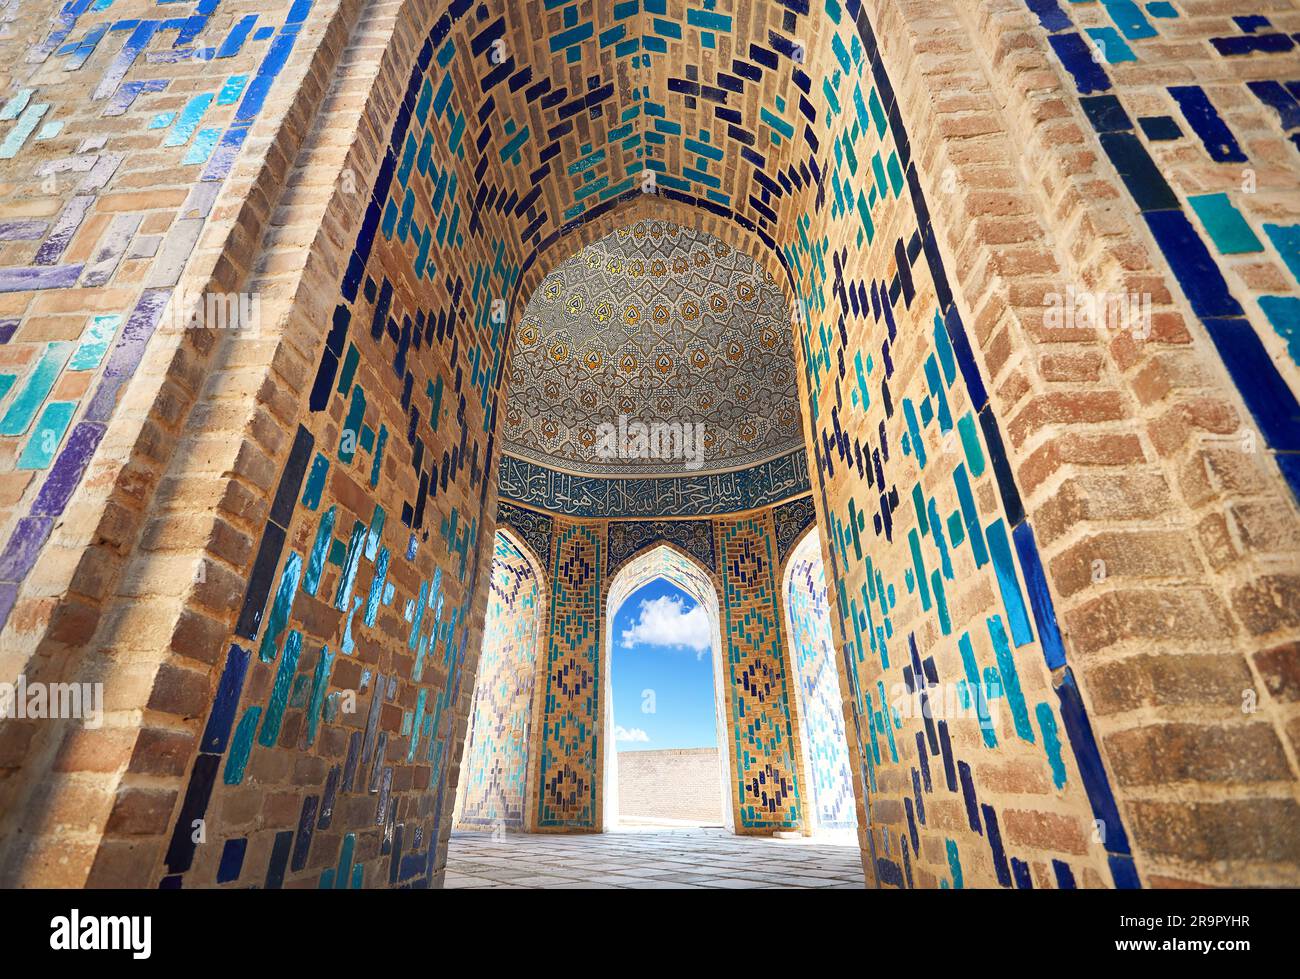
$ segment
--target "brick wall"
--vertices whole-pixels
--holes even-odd
[[[718,826],[723,820],[719,754],[716,748],[621,751],[618,758],[618,810],[621,818],[630,817],[695,821]]]
[[[6,435],[0,439],[0,674],[6,682],[102,682],[107,723],[96,732],[69,720],[0,722],[0,880],[8,884],[156,883],[166,838],[211,705],[216,670],[246,582],[253,548],[268,521],[276,467],[292,440],[304,369],[279,356],[276,382],[265,384],[271,350],[256,329],[183,329],[194,298],[251,294],[245,283],[273,222],[283,246],[301,260],[321,217],[309,194],[296,197],[297,232],[285,232],[284,186],[362,6],[358,2],[260,4],[257,30],[231,31],[248,10],[235,3],[171,17],[146,0],[94,11],[76,3],[54,17],[44,4],[12,12],[0,48],[6,80],[4,149],[0,151],[5,229],[0,249],[0,373],[7,374]],[[293,294],[259,289],[261,328],[277,323]],[[264,819],[286,825],[284,793],[273,793]],[[262,803],[248,800],[242,820],[258,818]],[[8,413],[21,399],[26,427]]]
[[[1291,2],[1172,4],[1127,21],[1122,6],[1007,2],[939,3],[921,11],[885,2],[866,4],[898,97],[942,257],[1005,445],[1009,479],[999,481],[1004,509],[1024,508],[1045,570],[1039,590],[1055,603],[1061,645],[1045,662],[1102,836],[1113,883],[1130,883],[1126,853],[1145,883],[1295,881],[1300,858],[1294,701],[1272,663],[1296,663],[1296,475],[1285,445],[1295,445],[1295,429],[1280,430],[1265,401],[1295,411],[1296,359],[1277,346],[1290,329],[1260,304],[1268,293],[1285,297],[1267,307],[1293,309],[1297,279],[1281,272],[1289,249],[1266,248],[1269,230],[1295,225],[1299,168],[1289,116],[1267,106],[1268,81],[1290,76],[1295,45],[1252,36],[1296,30],[1298,12]],[[1055,315],[1068,288],[1149,296],[1150,332]],[[1016,807],[1005,840],[1028,847],[1077,848],[1046,803],[1035,816]],[[976,785],[1025,793],[1029,775],[976,771]],[[1242,253],[1222,233],[1235,210],[1254,228]],[[1091,775],[1078,752],[1094,737],[1098,745]],[[923,649],[934,643],[941,675],[946,642],[918,637]],[[1231,744],[1252,744],[1244,765]],[[1247,529],[1256,519],[1274,529],[1262,534]]]

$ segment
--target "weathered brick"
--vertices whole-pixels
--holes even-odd
[[[1292,867],[1300,863],[1300,806],[1292,799],[1252,798],[1210,802],[1188,802],[1134,801],[1131,805],[1138,844],[1153,855],[1209,864],[1224,861],[1264,861]],[[1249,878],[1237,874],[1219,878],[1228,882],[1245,883]]]
[[[119,790],[105,829],[106,833],[122,836],[142,836],[161,835],[167,831],[177,794],[175,791],[144,788],[129,787]]]
[[[1234,652],[1222,654],[1205,654],[1185,652],[1162,654],[1140,654],[1113,661],[1084,666],[1084,672],[1095,709],[1102,715],[1144,707],[1176,707],[1181,706],[1240,707],[1246,703],[1248,692],[1253,691],[1253,678],[1244,660]]]
[[[1151,641],[1176,640],[1211,641],[1230,637],[1234,630],[1226,611],[1211,591],[1189,587],[1182,589],[1127,589],[1112,591],[1085,602],[1067,612],[1064,616],[1073,647],[1082,653],[1094,652],[1119,642],[1141,640]]]
[[[1300,642],[1291,642],[1255,653],[1252,658],[1256,668],[1259,672],[1270,695],[1275,698],[1288,702],[1300,701]]]
[[[1010,845],[1031,847],[1061,852],[1080,854],[1087,852],[1088,839],[1085,833],[1085,827],[1091,832],[1091,824],[1083,822],[1080,818],[1033,810],[1008,809],[1002,813],[1000,819],[1006,840]]]
[[[197,741],[195,736],[186,732],[144,727],[139,732],[130,761],[130,772],[142,775],[179,776],[185,773]]]
[[[1228,726],[1171,723],[1148,725],[1107,734],[1105,740],[1108,756],[1119,783],[1131,785],[1161,785],[1173,783],[1204,782],[1239,784],[1287,780],[1290,774],[1286,756],[1270,724],[1260,723]]]

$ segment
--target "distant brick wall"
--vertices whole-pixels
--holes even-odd
[[[723,823],[719,757],[716,748],[661,750],[621,752],[618,757],[619,813],[621,817],[660,818]]]

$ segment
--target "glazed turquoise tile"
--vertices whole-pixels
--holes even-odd
[[[84,371],[98,368],[114,337],[122,319],[118,314],[94,316],[88,328],[84,333],[67,367],[71,371]]]
[[[302,558],[297,552],[290,552],[281,575],[270,613],[266,621],[262,641],[259,648],[259,657],[263,663],[275,660],[279,637],[286,627],[302,570]]]
[[[259,743],[265,747],[274,747],[279,736],[285,710],[289,699],[302,645],[302,634],[295,629],[289,632],[280,660],[258,739]]]
[[[228,785],[237,785],[243,782],[259,719],[262,713],[262,707],[254,706],[246,709],[237,726],[232,740],[223,775],[224,782]]]
[[[1262,251],[1264,247],[1226,193],[1189,196],[1188,201],[1218,250],[1224,254],[1238,254]]]
[[[8,409],[0,420],[0,435],[13,437],[24,434],[57,380],[72,351],[72,343],[59,341],[47,344],[46,349],[29,375],[20,391],[15,395]]]
[[[20,470],[32,470],[45,469],[50,465],[77,408],[77,402],[50,402],[44,409],[16,463],[16,468]]]

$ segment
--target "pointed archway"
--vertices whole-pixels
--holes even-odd
[[[660,578],[678,588],[704,609],[709,624],[710,656],[713,667],[713,693],[716,739],[719,761],[721,794],[720,807],[726,828],[734,832],[735,820],[734,763],[729,750],[731,725],[728,721],[726,676],[724,670],[718,587],[709,571],[679,549],[665,542],[646,549],[628,561],[611,579],[604,607],[605,612],[602,633],[602,671],[606,677],[612,677],[612,657],[615,640],[614,624],[617,613],[626,601],[648,584]],[[607,831],[618,824],[618,768],[614,737],[613,680],[605,684],[602,707],[601,741],[604,747],[602,824]]]
[[[799,723],[799,741],[807,787],[806,820],[809,832],[847,832],[857,829],[854,792],[844,719],[845,715],[837,651],[832,635],[830,612],[820,539],[814,524],[787,557],[782,579],[785,616]]]
[[[539,631],[544,615],[547,592],[541,567],[531,550],[508,529],[496,532],[482,643],[460,767],[453,826],[500,831],[528,829],[527,795]]]

